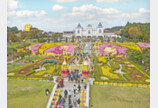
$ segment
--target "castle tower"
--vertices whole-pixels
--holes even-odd
[[[82,36],[82,31],[83,29],[81,25],[80,26],[80,22],[75,29],[75,36]]]
[[[101,23],[99,23],[97,28],[97,32],[98,36],[103,36],[103,31],[104,31],[103,27]]]

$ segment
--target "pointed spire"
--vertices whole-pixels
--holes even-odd
[[[103,27],[101,23],[101,21],[98,25],[98,28],[102,28]]]
[[[66,61],[64,59],[64,61],[62,65],[67,65]]]
[[[61,64],[63,65],[67,65],[66,60],[68,58],[65,58],[63,63]]]
[[[77,28],[81,28],[80,22],[79,24],[78,22]]]
[[[83,61],[83,65],[88,65],[88,59],[87,58]]]

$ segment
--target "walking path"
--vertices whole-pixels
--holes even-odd
[[[91,49],[90,51],[91,47],[91,42],[85,42],[84,41],[83,48],[82,52],[85,53],[91,54]]]
[[[74,89],[73,91],[74,85],[78,86],[79,85],[73,82],[68,82],[67,80],[64,84],[64,86],[61,90],[61,95],[64,96],[64,91],[67,90],[67,91],[71,90],[72,95],[71,96],[71,100],[73,104],[74,95],[77,99],[80,99],[81,98],[80,93],[81,92],[79,92],[75,94],[74,93]],[[68,108],[69,104],[68,106],[68,98],[66,98],[65,108]],[[81,90],[85,90],[83,84],[80,84],[81,88]],[[76,107],[74,108],[79,108],[80,107]],[[73,106],[74,107],[74,103]]]
[[[63,98],[64,96],[64,92],[65,90],[69,91],[70,89],[71,93],[71,101],[73,108],[89,108],[89,83],[86,84],[86,88],[84,88],[85,84],[84,86],[85,83],[84,82],[82,83],[77,83],[70,81],[67,80],[69,79],[64,79],[64,87],[62,88],[60,88],[60,94]],[[58,96],[59,98],[59,96],[55,94],[58,94],[57,89],[58,91],[57,86],[57,82],[54,87],[50,96],[50,99],[49,100],[46,108],[54,108],[53,105],[54,101],[55,103],[54,97]],[[65,108],[69,108],[69,100],[68,95],[66,99],[65,97]],[[78,99],[80,100],[80,104],[79,105],[76,100],[76,107],[73,101],[73,100],[75,96],[78,101]],[[76,93],[74,93],[74,85],[76,85],[76,88],[78,92]],[[81,87],[80,91],[79,92],[78,85],[82,86]],[[62,108],[64,108],[63,106]]]
[[[55,98],[59,98],[59,96],[60,94],[63,98],[65,94],[64,93],[65,90],[70,91],[71,91],[71,102],[73,106],[73,108],[89,108],[89,90],[90,92],[89,82],[84,83],[85,81],[85,79],[83,83],[77,83],[72,81],[68,81],[68,78],[65,78],[64,81],[64,87],[62,88],[57,89],[57,85],[55,86],[54,87],[49,100],[46,108],[51,108],[55,107],[52,105],[56,105],[56,102],[59,100]],[[90,58],[91,52],[90,48],[91,50],[91,42],[84,42],[83,49],[82,48],[82,53],[87,53],[89,54],[86,58],[89,60],[87,61],[89,65],[91,64],[91,60]],[[65,108],[69,108],[69,99],[68,96],[65,100]],[[75,96],[78,101],[78,99],[80,100],[80,104],[75,105],[73,101],[73,100]],[[78,58],[75,58],[75,62],[77,66],[78,64],[78,62],[81,58],[81,56],[78,56]],[[80,47],[80,43],[76,52],[76,54],[79,54]],[[76,93],[74,93],[74,88],[77,89],[78,92]],[[79,92],[78,85],[82,86],[81,87],[80,91]],[[70,63],[70,67],[75,65],[72,63]],[[81,71],[78,71],[79,76],[81,73]],[[70,74],[71,72],[72,71],[74,71],[70,69]],[[54,81],[56,81],[55,79]],[[85,87],[86,85],[86,89]],[[63,106],[62,108],[64,108]],[[77,101],[76,102],[77,104]]]

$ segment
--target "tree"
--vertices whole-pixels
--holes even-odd
[[[126,25],[126,26],[123,27],[119,35],[126,37],[125,38],[125,40],[129,41],[133,41],[133,40],[134,38],[135,40],[134,41],[139,40],[140,41],[144,41],[149,42],[150,40],[150,23],[129,23],[129,21]]]
[[[150,69],[150,48],[146,48],[148,49],[144,49],[142,52],[142,56],[144,63],[145,67],[149,69]]]
[[[98,37],[100,38],[101,42],[103,42],[103,37],[102,36]]]
[[[68,38],[66,37],[65,41],[68,42]]]
[[[107,42],[110,42],[110,39],[109,36]]]
[[[114,37],[113,42],[116,42],[116,37]]]
[[[72,36],[72,42],[74,42],[74,38],[76,37]]]
[[[21,37],[17,37],[17,35],[10,32],[9,32],[7,36],[7,41],[10,42],[20,42],[21,41]]]
[[[16,33],[20,32],[19,31],[17,27],[15,26],[13,27],[7,27],[7,32]]]
[[[128,32],[131,38],[132,37],[138,37],[142,36],[142,32],[137,28],[139,27],[130,27],[128,31]]]

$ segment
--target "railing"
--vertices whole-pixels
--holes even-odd
[[[86,108],[89,108],[89,96],[90,90],[90,86],[89,82],[87,82],[86,95]]]
[[[50,108],[51,104],[55,91],[57,87],[57,82],[54,86],[52,91],[48,102],[46,108]]]

